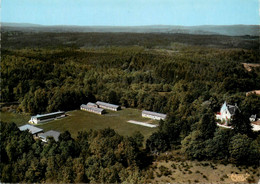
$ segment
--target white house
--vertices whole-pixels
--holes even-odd
[[[220,112],[217,113],[216,118],[217,119],[221,120],[221,121],[225,122],[225,125],[229,125],[228,124],[232,119],[232,118],[235,114],[236,111],[239,110],[239,109],[236,104],[234,105],[230,105],[225,102],[227,101],[225,101],[221,108]]]

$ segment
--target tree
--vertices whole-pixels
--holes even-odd
[[[143,146],[144,137],[139,131],[135,131],[137,132],[134,132],[130,138],[132,141],[133,139],[133,143],[134,141],[137,146],[138,148],[139,146],[139,148]]]
[[[151,152],[163,152],[169,149],[170,148],[169,141],[167,136],[168,135],[161,131],[159,131],[154,133],[147,139],[146,144],[146,148]]]
[[[250,122],[249,117],[245,116],[242,112],[237,111],[232,120],[231,121],[231,125],[232,125],[234,129],[233,129],[235,133],[245,134],[249,136],[252,136],[253,132],[252,131],[252,126]]]
[[[229,147],[229,152],[232,160],[239,163],[247,163],[249,152],[250,154],[250,146],[252,141],[247,135],[238,133],[239,134],[237,134],[231,138],[231,141]]]
[[[210,112],[205,112],[207,113],[203,114],[201,119],[198,125],[198,130],[203,133],[203,136],[205,140],[206,140],[213,137],[217,126],[216,125],[214,114]]]

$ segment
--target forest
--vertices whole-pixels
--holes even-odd
[[[154,154],[171,150],[180,150],[189,159],[226,161],[240,165],[258,165],[260,160],[260,134],[252,131],[249,119],[250,115],[255,114],[260,118],[260,96],[254,94],[246,96],[246,92],[253,90],[260,89],[260,68],[254,68],[250,71],[246,71],[242,63],[259,63],[259,38],[247,39],[240,37],[229,37],[233,44],[223,44],[226,36],[181,35],[155,34],[146,34],[144,38],[151,38],[151,42],[141,39],[138,45],[131,42],[144,34],[118,34],[100,33],[92,39],[91,33],[84,33],[63,34],[64,38],[57,41],[53,40],[53,45],[49,45],[51,37],[45,36],[40,43],[40,38],[48,33],[31,33],[22,41],[23,33],[8,33],[2,41],[1,56],[1,102],[8,102],[18,101],[20,105],[16,110],[17,113],[23,113],[36,114],[61,110],[67,111],[77,109],[84,102],[99,100],[134,108],[144,109],[168,114],[166,121],[160,121],[159,131],[152,134],[144,143],[143,136],[139,133],[129,137],[120,136],[113,129],[106,129],[98,131],[79,132],[76,139],[72,139],[69,132],[64,132],[57,143],[52,139],[46,146],[34,140],[28,132],[20,132],[14,124],[1,122],[1,181],[6,182],[99,182],[127,182],[136,183],[145,182],[147,177],[146,168],[153,159]],[[222,129],[216,126],[215,113],[219,111],[224,101],[233,104],[237,104],[240,110],[236,114],[231,123],[235,129]],[[114,36],[118,38],[116,44],[108,45],[110,40],[114,44]],[[67,40],[77,40],[72,45],[67,44]],[[122,35],[129,41],[119,41]],[[86,38],[85,43],[80,39],[84,34]],[[145,159],[149,163],[142,163]],[[197,40],[202,40],[196,44]]]

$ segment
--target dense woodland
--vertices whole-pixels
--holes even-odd
[[[69,132],[65,132],[57,143],[52,140],[46,145],[41,145],[39,141],[34,141],[31,135],[27,132],[20,132],[14,124],[1,123],[1,181],[26,182],[120,182],[143,182],[146,176],[144,160],[152,160],[148,155],[174,149],[181,149],[188,159],[229,161],[233,163],[253,165],[259,163],[260,149],[260,134],[252,131],[248,117],[252,114],[260,115],[260,96],[254,95],[245,96],[246,92],[260,88],[260,68],[254,68],[249,72],[243,67],[242,63],[256,63],[260,61],[258,39],[242,39],[242,37],[228,37],[237,45],[234,47],[223,43],[226,37],[214,36],[210,39],[206,35],[203,43],[203,36],[199,35],[202,44],[196,45],[196,35],[181,35],[183,42],[174,42],[179,35],[157,34],[155,39],[153,34],[146,34],[145,38],[150,36],[151,40],[148,44],[142,40],[137,45],[130,42],[117,40],[117,44],[113,47],[103,43],[104,39],[108,43],[117,35],[103,34],[104,38],[99,40],[97,36],[93,41],[89,41],[82,45],[81,34],[77,37],[76,33],[63,35],[65,40],[80,40],[74,44],[68,46],[66,41],[49,45],[51,37],[44,37],[41,44],[37,45],[37,39],[30,40],[26,35],[24,41],[18,36],[25,33],[5,33],[6,35],[2,41],[1,72],[1,102],[7,102],[20,101],[17,112],[34,114],[62,110],[69,110],[78,109],[81,104],[90,101],[100,100],[125,106],[167,113],[168,117],[166,121],[160,121],[159,131],[153,134],[146,140],[145,147],[142,147],[143,137],[138,133],[130,137],[122,137],[110,129],[100,131],[80,132],[75,140],[71,138]],[[241,111],[237,113],[231,123],[234,127],[233,131],[217,128],[214,113],[218,112],[224,100],[231,104],[237,104]],[[29,34],[28,36],[40,39],[41,33]],[[129,34],[124,34],[126,40],[133,40],[134,34],[128,39]],[[87,40],[91,40],[91,34],[85,34]],[[168,38],[165,42],[159,38]]]

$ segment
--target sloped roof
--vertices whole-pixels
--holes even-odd
[[[22,131],[29,130],[29,131],[31,134],[35,134],[43,131],[43,129],[39,128],[36,127],[28,124],[21,126],[18,128]]]
[[[101,108],[98,108],[86,105],[87,104],[82,104],[80,107],[88,109],[86,108],[91,109],[92,109],[97,112],[101,112],[105,110]]]
[[[87,106],[97,106],[97,104],[90,102],[89,103],[88,101]]]
[[[60,136],[60,132],[52,130],[46,132],[45,133],[39,134],[39,137],[46,139],[48,138],[46,137],[53,137],[55,141],[58,141],[58,137]]]
[[[113,108],[117,108],[120,106],[112,104],[104,102],[98,101],[97,100],[96,104],[105,106]]]
[[[54,115],[62,114],[66,113],[63,111],[60,111],[56,112],[45,114],[40,115],[32,116],[32,118],[41,118],[42,117]]]
[[[160,117],[162,118],[166,118],[166,114],[159,113],[145,110],[144,111],[143,109],[142,114],[147,114]]]

